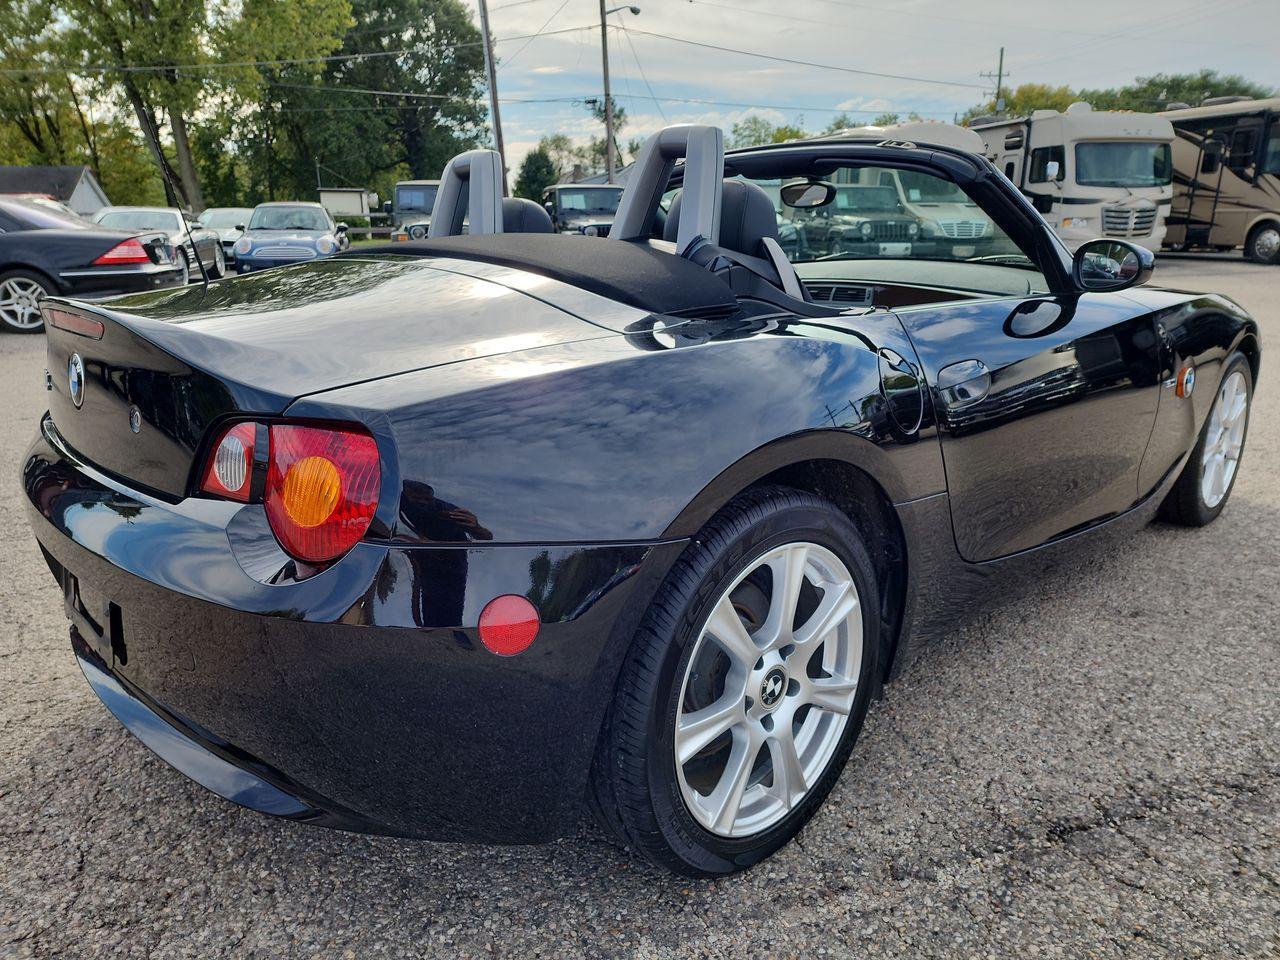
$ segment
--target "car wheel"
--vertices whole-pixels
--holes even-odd
[[[224,252],[220,242],[214,248],[213,262],[207,270],[207,275],[210,280],[217,280],[224,276],[226,272],[226,264]]]
[[[1227,363],[1209,414],[1196,445],[1179,478],[1161,506],[1161,516],[1171,522],[1187,526],[1203,526],[1215,519],[1225,506],[1232,490],[1245,445],[1252,391],[1252,373],[1249,361],[1237,352]]]
[[[671,570],[642,621],[625,664],[597,754],[592,779],[592,805],[606,828],[657,864],[686,875],[715,877],[750,867],[790,840],[816,811],[838,778],[865,718],[876,667],[879,636],[878,589],[868,551],[848,516],[820,497],[773,486],[744,494],[729,504],[702,530]]]
[[[427,228],[422,225],[413,225],[408,230],[409,237],[414,240],[420,240],[425,238],[427,234]]]
[[[1280,224],[1272,223],[1263,223],[1254,228],[1250,234],[1245,246],[1245,253],[1247,258],[1255,262],[1270,264],[1280,263]]]
[[[177,262],[180,273],[180,281],[179,286],[185,286],[190,282],[191,276],[189,261],[185,249],[179,248],[176,252]]]
[[[0,274],[0,324],[7,332],[24,333],[38,333],[44,329],[44,324],[38,302],[54,291],[48,280],[33,272],[22,270],[13,270]]]

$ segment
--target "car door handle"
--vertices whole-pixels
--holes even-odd
[[[979,402],[987,396],[991,386],[990,371],[981,360],[972,359],[953,363],[939,370],[937,377],[937,387],[941,401],[947,409],[959,409]]]

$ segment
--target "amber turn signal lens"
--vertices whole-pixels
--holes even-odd
[[[513,656],[526,650],[536,638],[540,624],[537,608],[526,598],[518,595],[502,595],[491,600],[482,610],[479,620],[478,631],[481,641],[491,652],[503,656]]]
[[[270,447],[264,502],[270,526],[283,549],[296,559],[315,564],[332,562],[352,548],[366,533],[376,511],[381,477],[376,441],[359,427],[328,427],[274,423],[269,427]]]

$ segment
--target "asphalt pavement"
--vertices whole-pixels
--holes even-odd
[[[1267,352],[1280,341],[1280,271],[1231,259],[1161,261],[1155,279],[1170,286],[1227,293],[1253,311],[1263,327],[1264,364],[1242,467],[1230,504],[1215,524],[1198,531],[1156,525],[1039,580],[1017,599],[976,611],[885,691],[836,790],[796,843],[743,876],[707,883],[670,878],[626,856],[585,821],[575,836],[545,847],[484,847],[369,838],[272,820],[220,800],[163,764],[124,731],[89,691],[69,651],[61,596],[29,534],[16,473],[43,406],[44,338],[0,334],[0,710],[0,957],[600,957],[1274,957],[1280,954],[1280,482],[1280,394]]]

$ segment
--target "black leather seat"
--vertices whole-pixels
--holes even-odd
[[[737,254],[736,259],[753,272],[768,279],[789,295],[801,299],[809,299],[793,268],[782,253],[775,208],[768,194],[757,184],[737,179],[727,179],[723,181],[721,207],[719,247]],[[663,240],[675,241],[678,235],[682,193],[676,196],[668,212],[663,229]]]
[[[502,201],[503,233],[554,233],[553,222],[545,209],[534,201],[522,198],[504,198]]]

